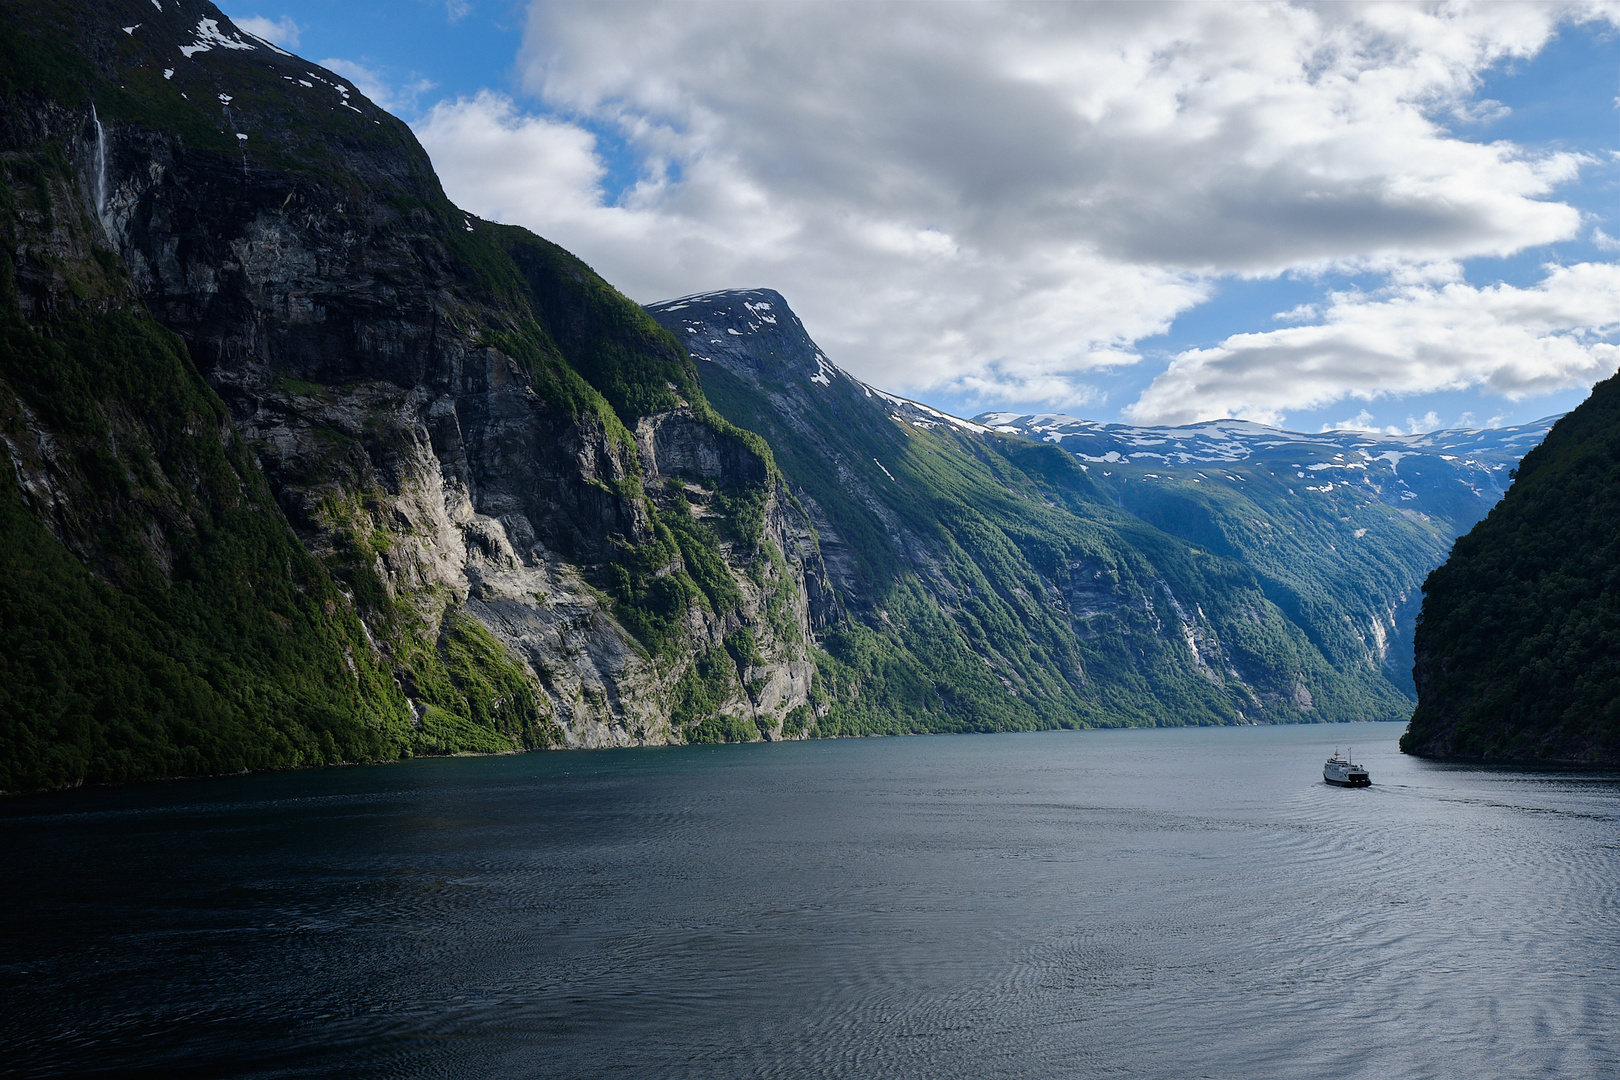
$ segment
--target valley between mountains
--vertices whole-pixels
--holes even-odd
[[[639,307],[570,253],[520,228],[477,219],[450,203],[412,132],[341,77],[241,31],[211,4],[184,0],[0,1],[0,234],[0,430],[10,474],[0,486],[0,791],[465,752],[1054,727],[1404,720],[1414,709],[1413,632],[1425,578],[1502,496],[1516,463],[1552,425],[1403,437],[1293,433],[1232,421],[1161,430],[1001,413],[964,421],[860,382],[822,353],[783,297],[765,288],[706,294]]]

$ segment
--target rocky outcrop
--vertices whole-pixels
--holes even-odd
[[[22,229],[18,275],[50,275],[29,245],[82,246],[82,264],[104,256],[122,283],[107,303],[144,309],[177,335],[229,414],[226,437],[246,445],[303,547],[328,567],[420,728],[432,688],[454,676],[455,626],[499,648],[484,667],[518,670],[556,742],[570,747],[662,743],[692,736],[678,721],[694,664],[745,630],[752,647],[707,683],[712,710],[749,719],[725,735],[780,736],[786,716],[807,708],[815,678],[808,647],[831,608],[813,528],[780,481],[767,451],[708,409],[682,350],[652,321],[569,254],[525,232],[479,221],[449,204],[411,132],[340,77],[242,32],[206,2],[7,4],[6,29],[81,82],[71,93],[47,70],[6,125],[5,148],[14,156],[58,146],[71,169],[73,211]],[[14,292],[19,313],[41,326],[76,301],[60,283],[43,279]],[[721,505],[747,504],[751,535],[720,535]],[[45,521],[57,513],[44,478],[18,473]],[[48,459],[53,432],[37,422],[33,430],[29,461]]]

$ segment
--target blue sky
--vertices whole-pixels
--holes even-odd
[[[865,379],[953,411],[1062,411],[1097,419],[1178,422],[1231,412],[1307,431],[1338,423],[1404,429],[1519,422],[1569,409],[1618,364],[1620,203],[1620,46],[1614,26],[1581,8],[1499,5],[1462,10],[1140,5],[1105,12],[1055,6],[531,4],[501,0],[291,1],[230,8],[227,13],[344,74],[416,127],[454,198],[478,214],[526,225],[566,245],[641,302],[719,287],[779,288],[834,360]]]

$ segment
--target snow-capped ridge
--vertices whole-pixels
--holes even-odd
[[[1454,429],[1403,435],[1348,429],[1314,433],[1294,432],[1246,420],[1222,419],[1172,427],[1149,427],[1093,421],[1062,414],[1022,414],[992,411],[974,419],[1001,433],[1023,435],[1063,446],[1085,460],[1103,460],[1102,453],[1086,453],[1086,444],[1104,442],[1128,458],[1155,458],[1173,464],[1246,461],[1260,452],[1295,446],[1317,452],[1362,453],[1370,460],[1387,460],[1397,468],[1402,457],[1427,452],[1442,457],[1441,451],[1461,451],[1451,457],[1465,458],[1470,451],[1514,447],[1517,455],[1541,440],[1556,420],[1556,415],[1514,427]]]
[[[945,424],[958,429],[977,434],[991,434],[992,428],[984,424],[959,418],[910,399],[892,394],[857,380],[858,384],[871,394],[897,406],[924,414],[922,418],[901,416],[895,417],[918,427],[929,427]]]
[[[665,324],[699,361],[714,362],[723,354],[739,366],[752,366],[765,353],[785,361],[792,356],[805,353],[814,366],[803,371],[809,381],[819,386],[830,386],[835,378],[844,375],[809,337],[780,294],[768,289],[706,291],[648,305],[647,310]],[[771,340],[762,350],[750,342],[763,335]]]
[[[1288,431],[1248,421],[1224,419],[1174,427],[1146,427],[1085,420],[1062,414],[1018,414],[995,411],[975,418],[998,432],[1038,439],[1061,447],[1085,463],[1105,466],[1105,474],[1166,483],[1192,470],[1194,484],[1210,478],[1196,470],[1232,471],[1225,479],[1241,484],[1268,477],[1280,483],[1291,497],[1300,489],[1318,498],[1350,485],[1367,497],[1399,506],[1446,491],[1469,496],[1487,510],[1508,486],[1510,471],[1527,450],[1545,436],[1557,416],[1502,429],[1460,429],[1405,435],[1356,430],[1332,430],[1313,434]],[[1163,472],[1118,472],[1146,466]]]
[[[922,429],[942,426],[979,435],[990,431],[985,425],[954,416],[924,404],[871,386],[835,365],[812,339],[781,295],[769,288],[696,293],[648,305],[646,309],[677,336],[696,359],[754,371],[769,358],[783,363],[787,373],[798,374],[817,387],[830,389],[838,379],[847,379],[867,395],[885,401],[892,420]],[[760,337],[769,339],[764,344],[753,344]]]

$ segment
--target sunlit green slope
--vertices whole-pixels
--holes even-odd
[[[649,310],[692,350],[708,398],[728,418],[763,435],[819,527],[822,549],[848,618],[825,642],[829,691],[822,731],[995,729],[1078,724],[1188,724],[1401,718],[1410,705],[1370,656],[1335,663],[1265,592],[1253,572],[1228,554],[1175,537],[1121,508],[1072,455],[947,417],[865,386],[828,362],[778,294],[759,290],[711,294],[655,305]]]

